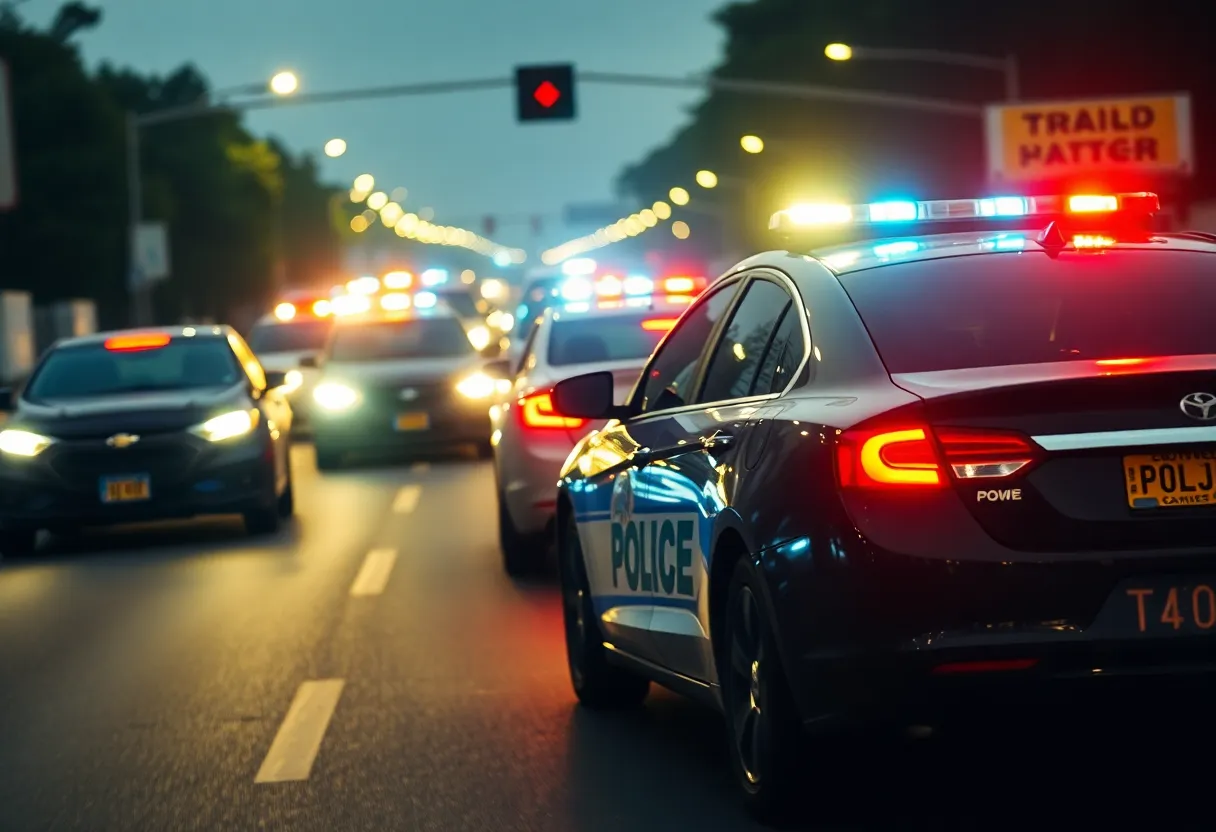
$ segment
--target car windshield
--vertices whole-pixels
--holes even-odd
[[[650,356],[665,333],[661,316],[649,312],[645,315],[616,315],[598,318],[574,318],[556,321],[552,325],[548,348],[548,363],[553,366],[566,366],[575,364],[624,361],[635,359],[640,363]]]
[[[24,396],[33,401],[81,398],[130,393],[168,391],[229,387],[239,382],[244,376],[226,340],[219,338],[177,338],[164,347],[138,351],[110,351],[101,344],[63,347],[50,352],[34,375]]]
[[[475,299],[469,294],[462,292],[451,292],[440,295],[441,300],[449,306],[455,314],[463,318],[475,318],[480,316]]]
[[[286,352],[318,351],[322,349],[333,326],[329,321],[308,321],[285,324],[265,323],[255,325],[251,330],[248,342],[251,349],[257,354],[268,354]]]
[[[840,279],[859,312],[888,370],[896,374],[1086,359],[1111,359],[1216,353],[1216,331],[1212,326],[1212,309],[1216,307],[1216,256],[1198,252],[1123,250],[1098,254],[1066,252],[1051,260],[1044,255],[1016,254],[949,258],[887,266],[842,275]]]
[[[342,326],[338,328],[331,343],[329,360],[341,362],[368,361],[391,359],[460,357],[473,353],[473,347],[459,322],[453,318],[423,318]]]

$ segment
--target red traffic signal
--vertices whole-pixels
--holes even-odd
[[[519,121],[546,120],[572,120],[575,116],[574,67],[570,64],[516,67],[517,116]]]

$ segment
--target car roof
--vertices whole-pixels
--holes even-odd
[[[338,317],[334,319],[334,326],[342,328],[382,323],[400,323],[418,320],[450,319],[459,322],[459,318],[447,306],[437,306],[426,310],[404,310],[398,313],[373,313]]]
[[[101,344],[113,337],[131,335],[166,334],[175,339],[184,337],[225,338],[234,332],[232,327],[225,325],[203,325],[159,326],[105,331],[61,339],[54,344],[55,348],[86,346]]]
[[[1047,255],[1047,250],[1037,242],[1042,228],[1021,230],[977,233],[967,232],[866,240],[816,249],[808,255],[839,275],[895,264],[968,256],[999,255],[1014,252],[1037,252]],[[1161,233],[1152,235],[1146,239],[1103,245],[1103,250],[1184,251],[1203,253],[1216,253],[1216,238],[1198,233]]]
[[[690,304],[651,299],[647,304],[631,304],[627,301],[600,302],[595,304],[587,303],[567,303],[556,304],[548,308],[544,314],[549,318],[555,320],[591,320],[644,315],[665,315],[678,318]]]

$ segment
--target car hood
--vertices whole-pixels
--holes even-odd
[[[426,382],[443,380],[456,375],[475,371],[485,363],[479,356],[460,356],[452,358],[416,359],[367,362],[330,362],[325,366],[322,380],[329,380],[368,384],[407,382]]]
[[[103,437],[122,432],[140,434],[171,432],[186,429],[227,410],[251,407],[251,402],[243,385],[228,388],[133,393],[77,399],[20,401],[17,412],[9,417],[5,426],[25,428],[63,439]]]
[[[257,356],[259,361],[266,370],[284,371],[299,369],[301,360],[307,357],[319,355],[320,350],[307,350],[301,351],[261,353]]]

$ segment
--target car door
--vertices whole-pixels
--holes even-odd
[[[663,574],[675,575],[670,596],[691,604],[695,594],[691,584],[699,580],[694,570],[695,528],[683,519],[654,513],[655,503],[642,494],[636,477],[641,469],[636,456],[646,451],[633,434],[635,425],[644,425],[649,412],[691,398],[704,347],[726,314],[739,282],[730,279],[700,298],[657,348],[630,399],[643,411],[638,419],[610,425],[590,437],[583,453],[587,461],[585,479],[572,495],[594,605],[607,639],[622,650],[653,662],[661,658],[649,631],[655,603],[654,580],[662,586]],[[679,573],[657,573],[651,560],[661,532],[675,538],[662,537],[663,567],[681,565]],[[653,393],[663,391],[662,403]]]
[[[703,347],[705,354],[691,403],[646,414],[629,426],[634,439],[649,450],[630,473],[636,484],[635,513],[645,542],[643,563],[648,557],[653,575],[649,583],[654,593],[650,632],[663,665],[687,677],[716,683],[709,627],[709,574],[716,519],[728,507],[734,480],[745,465],[747,448],[763,434],[751,434],[759,413],[773,398],[774,365],[792,330],[801,328],[792,293],[778,274],[750,274],[724,324]]]

